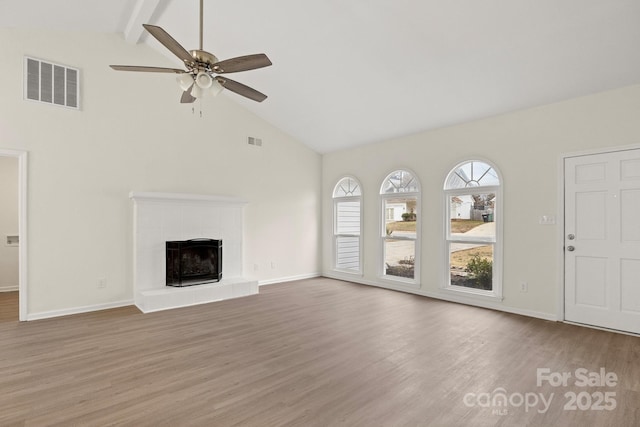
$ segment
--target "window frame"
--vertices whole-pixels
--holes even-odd
[[[332,195],[333,207],[332,245],[333,249],[332,260],[332,269],[337,272],[353,275],[363,275],[363,242],[362,235],[363,213],[363,190],[361,182],[353,176],[349,175],[345,175],[338,179],[333,189]],[[342,202],[357,202],[359,203],[359,225],[360,229],[358,234],[346,233],[338,233],[338,204]],[[358,239],[358,269],[338,268],[338,239],[341,237],[349,237]],[[339,185],[346,179],[353,180],[359,188],[359,195],[343,196],[335,196]]]
[[[416,173],[407,168],[396,168],[386,175],[382,181],[379,192],[380,207],[379,212],[379,231],[380,235],[379,242],[379,256],[378,277],[381,281],[408,286],[416,288],[420,287],[420,268],[421,228],[422,224],[421,217],[422,213],[421,196],[421,185]],[[387,201],[391,199],[404,198],[415,198],[416,211],[416,229],[415,238],[404,236],[396,236],[392,238],[386,235],[387,209]],[[390,275],[385,274],[386,250],[386,242],[388,239],[414,241],[414,275],[413,279]],[[384,192],[385,185],[391,176],[400,171],[411,174],[416,183],[417,191],[413,191],[389,193]]]
[[[445,178],[443,188],[444,212],[444,234],[443,238],[444,244],[443,268],[444,272],[440,289],[457,294],[465,294],[473,297],[503,300],[502,270],[503,260],[503,238],[502,234],[504,205],[503,192],[504,181],[498,168],[490,161],[480,158],[474,158],[459,162],[449,170]],[[450,247],[452,243],[481,243],[491,244],[493,248],[492,290],[485,290],[465,287],[451,284],[451,258]],[[495,194],[493,216],[493,222],[495,222],[495,237],[469,237],[463,238],[451,236],[451,219],[452,209],[449,197],[476,194]],[[493,185],[467,186],[460,188],[447,188],[449,179],[461,166],[473,162],[483,163],[490,167],[496,174],[499,184]]]

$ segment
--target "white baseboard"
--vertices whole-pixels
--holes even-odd
[[[436,292],[425,291],[421,289],[395,286],[364,279],[359,276],[346,276],[342,274],[337,274],[333,272],[325,272],[323,276],[340,280],[348,281],[360,284],[372,286],[419,295],[431,298],[489,309],[506,312],[519,315],[553,321],[560,321],[555,314],[506,306],[496,302],[479,300],[463,295],[460,296]]]
[[[135,305],[133,300],[93,305],[89,306],[78,307],[67,309],[57,310],[28,314],[26,318],[27,321],[38,320],[69,315],[84,313],[126,306]],[[312,278],[320,277],[321,273],[311,273],[301,275],[285,277],[275,279],[271,279],[258,282],[258,286],[268,285]]]
[[[11,292],[20,290],[18,285],[3,284],[0,284],[0,292]]]
[[[321,273],[311,273],[307,274],[300,275],[271,279],[258,281],[258,286],[262,286],[274,284],[294,281],[313,278],[321,277]]]
[[[134,305],[134,300],[126,300],[128,301],[123,301],[92,305],[90,306],[76,307],[68,309],[57,310],[28,314],[26,320],[28,321],[45,319],[50,318],[70,315],[90,312],[115,308]]]
[[[380,283],[364,279],[360,276],[347,276],[328,272],[324,274],[316,273],[306,274],[259,281],[257,286],[265,286],[273,284],[288,282],[319,277],[324,276],[325,277],[398,291],[415,294],[436,299],[501,311],[519,315],[553,321],[558,321],[557,317],[553,314],[531,310],[516,308],[486,301],[477,301],[465,296],[456,297],[448,294],[444,294],[403,287],[396,287],[384,283]],[[121,307],[135,305],[133,300],[109,303],[36,313],[27,314],[27,321],[44,319]]]

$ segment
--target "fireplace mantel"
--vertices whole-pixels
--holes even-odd
[[[145,192],[132,191],[129,196],[133,201],[134,230],[133,234],[134,250],[134,299],[137,306],[144,312],[148,312],[199,304],[254,294],[258,292],[257,281],[244,279],[242,266],[243,210],[248,202],[236,197],[179,193]],[[220,282],[184,288],[167,287],[165,281],[165,241],[197,239],[196,238],[220,239],[224,241],[223,278]]]

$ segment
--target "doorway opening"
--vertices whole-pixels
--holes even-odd
[[[5,175],[3,180],[7,185],[0,187],[0,195],[3,208],[0,214],[0,248],[3,252],[3,258],[6,262],[0,266],[0,273],[4,283],[0,283],[2,294],[0,301],[3,311],[8,316],[6,320],[27,320],[27,197],[27,151],[0,149],[0,173]],[[17,317],[14,310],[17,301]]]

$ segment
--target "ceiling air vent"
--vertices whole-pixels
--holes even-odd
[[[25,57],[24,68],[24,99],[34,101],[76,109],[79,109],[79,70],[65,66],[48,62],[33,58]]]

